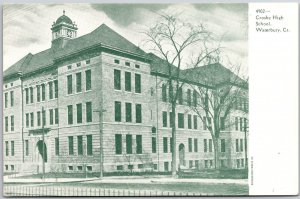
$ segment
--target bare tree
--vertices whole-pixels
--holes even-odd
[[[183,81],[181,81],[181,76],[182,68],[189,53],[189,48],[193,47],[202,46],[205,42],[209,40],[210,34],[205,28],[203,24],[198,25],[194,25],[185,22],[179,19],[178,15],[170,15],[164,14],[160,16],[158,22],[154,26],[149,28],[144,34],[145,34],[147,38],[146,43],[151,44],[151,51],[158,55],[164,61],[167,68],[166,74],[167,84],[169,88],[169,103],[171,107],[170,120],[172,132],[172,140],[173,144],[172,157],[172,176],[177,177],[176,151],[177,147],[176,142],[176,123],[175,121],[176,107],[179,91],[183,85]]]

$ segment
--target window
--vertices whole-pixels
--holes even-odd
[[[50,125],[53,125],[53,109],[50,109],[49,111]]]
[[[170,86],[169,87],[169,102],[172,103],[173,97],[173,89],[172,85]]]
[[[75,64],[77,65],[75,66],[80,67],[81,66],[81,62],[79,62]]]
[[[115,121],[117,122],[121,122],[121,102],[115,101]]]
[[[238,121],[238,117],[235,117],[235,130],[238,131],[239,130],[238,127],[239,122]]]
[[[14,156],[15,153],[14,148],[14,141],[11,141],[11,156]]]
[[[163,84],[162,87],[162,101],[165,102],[167,101],[167,88],[165,84]]]
[[[237,159],[236,158],[237,168],[240,168],[240,161],[241,160]]]
[[[126,137],[126,153],[128,154],[132,154],[132,135],[127,134]]]
[[[141,93],[141,75],[139,74],[135,74],[135,93]]]
[[[171,128],[173,124],[172,117],[172,112],[170,112],[169,115],[169,120],[170,126]],[[173,116],[175,117],[175,115]],[[174,118],[174,119],[175,119],[176,118]]]
[[[192,147],[193,149],[192,144],[192,138],[188,138],[188,139],[189,152],[192,152]]]
[[[243,131],[243,118],[240,118],[240,131]]]
[[[198,169],[199,169],[199,160],[195,160],[195,168]]]
[[[164,162],[164,171],[169,171],[169,162]]]
[[[244,118],[244,131],[245,133],[248,129],[248,127],[247,118]]]
[[[170,137],[170,152],[173,153],[173,137]]]
[[[14,165],[11,165],[11,171],[14,171]]]
[[[91,90],[92,85],[91,76],[91,70],[87,70],[86,72],[85,70],[86,84],[86,91]]]
[[[125,66],[130,66],[130,62],[125,62]]]
[[[59,138],[55,138],[55,155],[57,155],[58,157],[59,153]]]
[[[132,108],[131,103],[125,103],[126,115],[126,122],[132,122]]]
[[[8,171],[8,165],[5,165],[5,170]]]
[[[34,127],[34,113],[32,113],[34,112],[30,113],[30,126],[33,127]]]
[[[28,156],[29,154],[29,144],[28,140],[25,140],[25,155]]]
[[[33,103],[33,94],[34,96],[33,92],[33,88],[31,87],[30,87],[30,103]]]
[[[80,171],[84,170],[83,169],[83,167],[81,166],[77,166],[77,170]]]
[[[163,137],[163,149],[164,153],[168,153],[168,141],[167,137]]]
[[[141,104],[136,104],[136,123],[142,123],[142,108]]]
[[[29,92],[28,88],[25,88],[25,94],[26,104],[30,103],[29,102]],[[6,106],[5,106],[7,109],[7,103],[6,101]],[[6,92],[6,94],[8,98],[8,94]],[[8,99],[7,98],[7,100],[8,100]]]
[[[197,105],[197,101],[198,101],[197,97],[197,93],[194,89],[193,94],[193,106],[196,107]]]
[[[122,171],[124,169],[123,165],[117,165],[117,171]]]
[[[68,124],[73,124],[73,106],[72,105],[68,105],[67,107],[68,111]]]
[[[88,59],[87,61],[86,59],[86,64],[90,64],[90,59]]]
[[[83,137],[81,136],[77,136],[77,149],[78,155],[83,155]]]
[[[4,94],[5,100],[4,99],[5,102],[5,108],[9,107],[8,106],[8,93],[6,93]],[[26,101],[26,105],[28,102],[29,101]],[[27,97],[27,92],[26,95]],[[26,89],[25,90],[26,92]]]
[[[121,74],[120,70],[118,70],[114,69],[114,89],[119,90],[121,90]]]
[[[165,111],[162,112],[163,122],[163,127],[167,127],[167,112]]]
[[[212,152],[212,139],[209,139],[209,152]]]
[[[197,129],[197,115],[194,115],[193,118],[194,129]]]
[[[129,72],[125,72],[125,91],[131,91],[131,73]]]
[[[184,114],[182,113],[178,113],[178,128],[184,128]]]
[[[11,131],[14,131],[14,116],[10,116],[11,124]]]
[[[68,170],[71,171],[73,171],[73,166],[68,166]]]
[[[77,93],[82,91],[82,80],[81,71],[80,73],[76,73],[76,91]]]
[[[225,130],[225,119],[226,118],[222,117],[220,119],[220,130]]]
[[[243,146],[243,139],[240,139],[240,151],[242,152],[244,147]]]
[[[183,103],[183,99],[182,92],[182,88],[181,86],[178,90],[178,95],[177,93],[178,97],[178,102],[181,106]]]
[[[26,128],[30,127],[29,126],[29,113],[26,113],[25,118],[26,116]]]
[[[135,63],[135,68],[140,68],[140,65],[136,64]]]
[[[236,152],[239,152],[239,139],[236,139]]]
[[[88,122],[92,122],[92,112],[93,114],[92,109],[92,102],[86,102],[86,121]]]
[[[144,167],[144,165],[142,164],[138,164],[138,169],[143,169]]]
[[[156,153],[156,137],[152,137],[152,153]]]
[[[192,168],[193,166],[193,160],[189,160],[189,168]]]
[[[203,117],[203,130],[207,130],[207,120],[206,122],[207,118],[205,117]]]
[[[115,64],[119,64],[120,62],[120,60],[116,59],[114,61]]]
[[[86,136],[87,138],[87,155],[92,155],[93,153],[93,139],[92,135],[88,135]]]
[[[192,117],[189,113],[188,116],[188,129],[192,129]]]
[[[136,135],[136,153],[138,154],[142,154],[142,135]]]
[[[87,167],[87,171],[92,171],[92,166],[87,166],[86,169]]]
[[[10,91],[10,106],[13,107],[14,105],[14,91]]]
[[[134,166],[132,165],[128,165],[128,169],[131,170],[133,170]]]
[[[69,65],[67,67],[69,71],[72,67],[72,65]]]
[[[198,139],[194,139],[194,152],[198,152]]]
[[[191,106],[191,91],[189,88],[187,91],[187,105],[190,106]]]
[[[207,145],[207,139],[204,139],[204,152],[207,152],[207,148],[208,150]]]
[[[241,161],[241,167],[244,167],[244,159],[239,160]]]
[[[55,98],[58,98],[58,80],[54,80],[54,88]]]
[[[53,99],[53,82],[49,82],[49,99]]]
[[[46,112],[44,109],[42,112],[42,122],[45,127],[46,124]]]
[[[82,123],[82,104],[80,103],[81,104],[76,104],[77,114],[77,123]]]
[[[40,126],[41,126],[41,113],[39,110],[37,113],[37,125]]]
[[[211,118],[212,117],[207,117],[208,129],[210,130],[212,126],[210,125],[212,125]]]
[[[9,145],[8,141],[5,141],[6,155],[7,156],[9,156]]]
[[[46,91],[45,84],[42,84],[42,101],[45,101],[46,95]]]
[[[213,166],[213,160],[209,160],[210,166],[211,169]]]
[[[59,122],[59,117],[58,108],[55,108],[55,124],[58,124]]]
[[[120,134],[115,134],[115,153],[118,154],[122,154],[122,135]]]
[[[153,164],[153,169],[156,170],[157,170],[158,167],[157,164]]]
[[[67,88],[68,94],[72,94],[72,75],[68,75],[67,78]]]
[[[73,136],[68,136],[69,150],[69,155],[73,155],[74,154],[73,145]]]
[[[41,99],[40,96],[41,98],[40,93],[41,95],[40,90],[40,85],[37,85],[37,102],[40,102],[41,100]]]
[[[5,132],[8,132],[8,117],[6,115],[5,120]]]
[[[221,139],[221,152],[225,152],[225,139]]]

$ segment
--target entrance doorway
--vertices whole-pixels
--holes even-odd
[[[39,158],[38,159],[42,162],[44,161],[46,164],[47,160],[47,147],[45,143],[43,142],[45,141],[39,140],[37,143],[37,147],[39,155]]]
[[[180,166],[185,166],[186,165],[185,162],[185,147],[183,143],[182,142],[179,146],[179,160]]]

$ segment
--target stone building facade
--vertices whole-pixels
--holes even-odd
[[[171,171],[171,150],[177,150],[177,162],[184,168],[209,169],[214,167],[214,156],[211,135],[195,112],[191,110],[186,102],[188,92],[193,92],[193,81],[183,85],[183,104],[178,104],[176,115],[182,119],[183,124],[177,123],[177,131],[176,148],[172,144],[170,121],[170,106],[164,94],[166,87],[166,74],[158,63],[159,58],[152,54],[148,54],[108,27],[104,24],[88,34],[77,38],[77,25],[64,14],[52,24],[52,47],[34,55],[30,53],[6,70],[3,78],[3,156],[4,172],[42,172],[43,162],[46,172],[98,172],[100,167],[101,137],[102,132],[104,172],[127,171]],[[245,89],[245,96],[238,105],[239,106],[229,117],[229,123],[235,124],[223,130],[220,137],[223,152],[219,153],[222,168],[245,168],[246,163],[245,154],[248,132],[244,132],[243,125],[247,125],[247,89]]]

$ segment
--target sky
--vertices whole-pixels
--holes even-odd
[[[63,9],[68,17],[77,24],[78,29],[77,36],[81,36],[89,33],[104,23],[136,45],[149,52],[144,42],[146,38],[142,32],[156,23],[161,13],[174,14],[179,14],[179,17],[188,22],[195,25],[204,24],[206,28],[219,38],[222,38],[221,45],[226,56],[231,63],[240,65],[244,75],[248,72],[248,8],[247,4],[8,4],[3,6],[3,70],[5,70],[29,53],[35,54],[51,47],[51,27],[54,21],[63,14]]]

